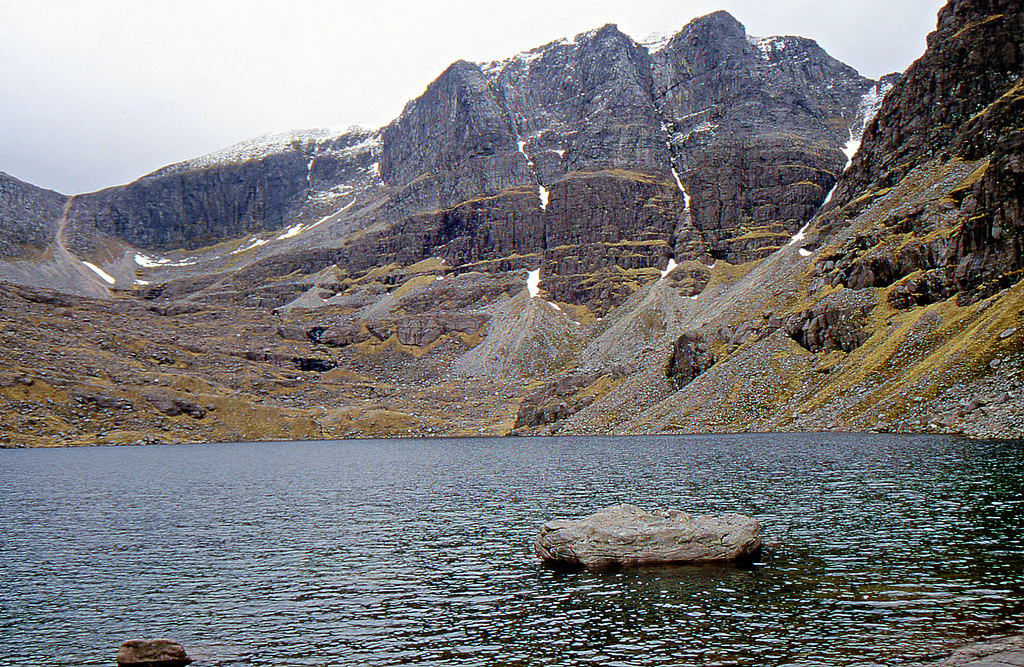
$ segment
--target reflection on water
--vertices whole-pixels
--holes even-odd
[[[169,636],[182,642],[199,665],[386,665],[409,664],[510,665],[852,665],[923,657],[951,641],[1019,627],[1024,607],[1024,482],[1020,471],[1024,442],[974,442],[947,438],[809,434],[805,435],[314,442],[16,451],[0,451],[0,664],[111,665],[119,642],[134,636]],[[528,543],[544,518],[580,516],[618,501],[707,512],[739,511],[761,520],[769,547],[756,567],[687,567],[565,573],[539,568]]]

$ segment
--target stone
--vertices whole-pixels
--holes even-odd
[[[554,520],[543,524],[533,544],[535,553],[545,563],[557,566],[598,568],[613,566],[631,566],[676,563],[697,563],[751,561],[758,557],[761,549],[760,526],[755,519],[741,514],[693,515],[672,509],[648,511],[636,506],[623,504],[610,507],[580,520]]]
[[[672,379],[677,389],[682,387],[715,364],[715,357],[707,350],[708,346],[697,332],[690,331],[684,333],[678,337],[673,346],[673,351],[666,364],[665,375]]]
[[[72,394],[75,400],[82,403],[91,403],[102,409],[113,410],[127,410],[132,409],[132,405],[130,401],[124,400],[105,392],[99,391],[90,391],[82,389],[76,389]]]
[[[192,662],[183,647],[177,642],[165,639],[132,639],[121,643],[116,659],[119,667],[184,667]]]
[[[602,378],[609,378],[613,381],[625,374],[616,377],[614,371],[566,375],[541,386],[526,396],[520,404],[512,430],[533,427],[544,426],[572,416],[595,402],[594,394],[580,395]]]
[[[944,667],[1005,667],[1019,665],[1024,665],[1024,636],[1020,635],[1005,637],[1000,637],[969,644],[957,650],[950,656],[939,662],[929,662],[928,664]]]
[[[298,370],[305,372],[316,372],[321,373],[329,371],[337,366],[336,362],[329,360],[314,358],[296,357],[292,360]]]
[[[156,410],[168,416],[176,416],[184,413],[196,419],[201,419],[205,417],[205,410],[199,405],[187,400],[163,394],[153,393],[147,393],[142,395]]]

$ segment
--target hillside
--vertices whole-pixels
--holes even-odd
[[[0,394],[7,403],[0,440],[13,445],[445,434],[687,432],[809,429],[936,431],[1020,437],[1021,327],[1021,8],[1019,2],[952,1],[941,11],[926,53],[903,74],[868,81],[803,37],[752,37],[725,11],[696,19],[663,43],[644,46],[610,25],[490,63],[454,62],[386,128],[273,134],[152,173],[128,185],[66,198],[0,175],[0,275],[6,345],[0,355]]]

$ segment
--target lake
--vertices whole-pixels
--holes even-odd
[[[953,642],[1021,628],[1024,612],[1024,442],[974,441],[946,437],[830,434],[385,440],[19,450],[0,450],[0,665],[113,665],[119,642],[132,637],[170,637],[182,642],[198,665],[862,665],[924,658]],[[769,547],[754,567],[707,566],[559,573],[540,566],[528,543],[546,518],[579,517],[620,502],[698,512],[742,512],[759,518]]]

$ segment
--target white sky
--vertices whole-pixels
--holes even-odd
[[[676,31],[693,18],[723,8],[731,13],[755,36],[797,34],[815,39],[832,55],[870,77],[903,70],[924,51],[926,37],[944,0],[849,0],[826,4],[819,0],[439,0],[418,3],[395,0],[200,0],[0,0],[0,170],[33,184],[71,194],[127,182],[165,165],[194,157],[267,132],[358,123],[377,128],[393,118],[454,60],[490,61],[612,22],[637,39],[653,32]]]

